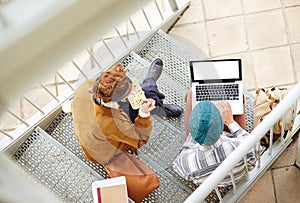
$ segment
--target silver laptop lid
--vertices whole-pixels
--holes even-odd
[[[190,61],[191,77],[191,82],[197,82],[201,84],[208,83],[219,83],[240,81],[242,80],[242,76],[241,59],[222,59],[220,60],[200,60]]]

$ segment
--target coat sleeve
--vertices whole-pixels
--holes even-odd
[[[132,149],[137,149],[141,147],[146,144],[151,134],[152,128],[152,122],[150,117],[144,118],[137,116],[135,123],[132,123],[127,115],[123,112],[119,110],[115,110],[116,113],[111,114],[114,116],[109,116],[101,114],[97,114],[97,122],[103,134],[105,134],[109,142],[121,150]]]

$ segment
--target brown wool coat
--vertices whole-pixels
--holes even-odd
[[[103,164],[110,160],[116,154],[120,153],[120,150],[125,150],[129,149],[134,150],[139,148],[146,144],[151,134],[152,126],[152,122],[150,117],[144,118],[138,116],[135,121],[135,124],[132,123],[126,113],[119,109],[114,109],[97,105],[92,101],[92,95],[88,93],[88,89],[92,86],[94,80],[87,80],[81,85],[75,93],[72,103],[72,112],[74,131],[76,136],[87,159],[93,162]]]

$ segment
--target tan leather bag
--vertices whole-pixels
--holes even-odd
[[[104,167],[108,174],[110,178],[121,176],[126,176],[126,181],[128,192],[129,197],[134,201],[138,203],[140,202],[152,192],[159,187],[160,183],[158,177],[154,171],[149,168],[149,167],[133,154],[126,152],[122,152],[119,156],[115,158],[111,161]]]
[[[271,88],[265,89],[261,88],[256,90],[256,97],[254,101],[254,128],[273,110],[288,93],[288,91],[286,88],[272,87]],[[287,131],[291,129],[293,124],[293,106],[285,113],[285,118],[284,131]],[[274,136],[274,141],[280,137],[282,126],[283,122],[281,118],[279,121],[275,123],[273,130]],[[269,131],[264,138],[265,140],[260,144],[264,145],[268,144],[269,140],[268,139]]]

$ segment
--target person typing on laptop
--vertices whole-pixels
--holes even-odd
[[[244,100],[242,80],[242,63],[241,59],[220,59],[218,60],[194,60],[190,61],[191,81],[191,87],[186,96],[186,118],[185,122],[186,130],[186,135],[190,134],[189,133],[188,125],[189,117],[190,113],[196,104],[204,100],[208,100],[215,104],[222,102],[228,102],[231,106],[232,113],[235,119],[243,129],[246,129],[246,126],[244,110]],[[224,127],[225,131],[230,132],[226,125]]]
[[[216,105],[209,101],[201,101],[195,106],[190,114],[189,124],[188,122],[189,133],[186,140],[181,149],[179,154],[173,162],[173,170],[185,179],[199,185],[222,163],[231,152],[235,150],[238,146],[249,134],[234,120],[230,104],[227,102],[221,102]],[[247,155],[247,166],[248,170],[253,169],[257,160],[259,151],[259,143],[254,148],[249,151]],[[247,171],[245,167],[244,160],[240,160],[232,170],[235,182],[239,181],[246,173]],[[224,186],[233,185],[229,173],[219,184],[219,186]],[[224,125],[228,126],[230,132],[223,131]]]

